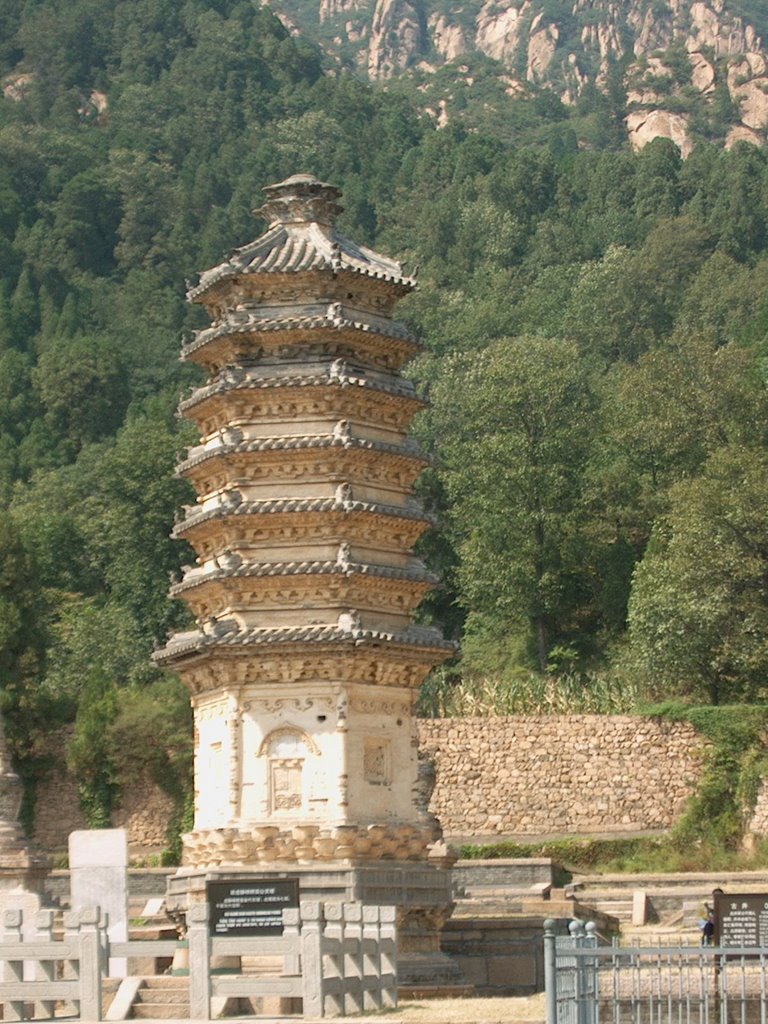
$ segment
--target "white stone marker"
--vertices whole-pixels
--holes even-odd
[[[69,851],[71,902],[72,909],[78,911],[88,907],[98,906],[107,917],[107,931],[110,942],[126,942],[128,937],[127,890],[127,866],[128,862],[127,835],[125,829],[106,829],[102,830],[83,830],[72,832],[69,837]],[[121,978],[127,975],[127,962],[125,958],[109,957],[108,976]]]
[[[17,886],[17,888],[0,892],[0,922],[2,922],[6,910],[20,910],[22,914],[22,936],[24,942],[33,942],[37,935],[36,915],[40,908],[40,896]],[[28,981],[35,980],[36,975],[34,962],[24,961],[23,968],[23,980]],[[4,965],[0,964],[0,979],[4,978],[1,970]]]

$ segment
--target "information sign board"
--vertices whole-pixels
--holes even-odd
[[[282,912],[284,908],[299,908],[299,879],[250,878],[212,881],[207,883],[206,889],[209,908],[209,928],[211,936],[254,936],[279,935],[283,933]]]
[[[739,894],[714,892],[714,940],[715,944],[725,948],[743,947],[768,947],[768,893],[743,893]]]

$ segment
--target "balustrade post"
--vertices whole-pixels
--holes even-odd
[[[35,918],[36,940],[42,942],[53,942],[54,911],[50,910],[41,910],[36,913]],[[51,960],[39,960],[36,965],[35,976],[36,980],[52,982],[56,980],[55,971],[55,962]],[[55,1000],[43,1000],[38,1005],[36,1012],[37,1016],[44,1018],[54,1018]]]
[[[79,915],[78,945],[79,949],[80,1020],[97,1022],[101,1020],[102,1001],[103,941],[100,931],[100,911],[98,907],[83,908]]]
[[[556,946],[555,923],[554,919],[547,919],[544,923],[544,973],[546,1016],[546,1024],[557,1024],[557,994],[556,971]]]
[[[11,951],[9,947],[22,944],[22,913],[20,909],[6,909],[3,916],[3,943],[7,952]],[[23,959],[17,960],[6,960],[2,966],[2,976],[4,981],[11,982],[23,982]],[[24,1019],[24,1006],[23,1001],[12,1000],[4,1003],[4,1020],[17,1021]]]
[[[396,1008],[398,1000],[397,983],[397,908],[393,906],[381,906],[380,911],[380,927],[379,931],[380,947],[379,954],[380,970],[382,978],[382,1008]]]
[[[317,901],[302,901],[300,905],[303,993],[303,1017],[321,1017],[325,1016],[324,996],[322,980],[322,968],[321,931],[323,919],[323,906]]]
[[[187,936],[189,944],[190,1012],[190,1020],[209,1020],[211,1003],[211,978],[210,974],[211,954],[211,942],[208,923],[209,913],[208,903],[194,903],[187,909]]]

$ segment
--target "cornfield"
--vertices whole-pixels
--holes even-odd
[[[626,714],[636,710],[641,701],[640,691],[634,683],[614,677],[593,673],[539,676],[533,673],[508,679],[473,677],[459,679],[445,672],[433,672],[422,686],[417,709],[419,716],[424,718],[487,717],[510,715],[577,714]]]

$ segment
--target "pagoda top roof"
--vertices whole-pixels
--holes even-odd
[[[336,218],[343,208],[337,201],[341,195],[341,190],[306,174],[297,174],[283,181],[263,188],[269,198],[255,211],[270,224],[267,232],[248,244],[232,251],[225,261],[203,272],[197,285],[189,289],[187,296],[190,301],[202,301],[203,296],[221,281],[242,275],[283,273],[287,274],[311,271],[347,271],[394,284],[404,291],[410,291],[415,285],[415,280],[405,275],[399,262],[349,240],[337,232],[335,225]]]

